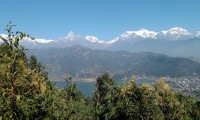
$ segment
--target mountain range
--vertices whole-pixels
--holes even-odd
[[[94,36],[87,36],[83,37],[79,35],[74,34],[73,32],[69,32],[67,36],[66,37],[62,37],[55,40],[38,39],[32,40],[26,39],[21,41],[21,44],[29,48],[29,49],[38,48],[47,48],[51,47],[62,48],[68,47],[76,45],[79,45],[93,49],[110,50],[112,51],[123,50],[131,52],[153,52],[161,54],[166,54],[171,56],[186,57],[195,57],[199,58],[200,56],[199,51],[200,53],[200,31],[195,32],[191,33],[187,30],[180,27],[175,27],[168,30],[164,30],[159,32],[152,31],[145,29],[141,29],[137,31],[127,31],[124,33],[114,38],[113,40],[107,41],[102,40]],[[5,37],[6,35],[0,34]]]
[[[168,30],[164,30],[159,32],[152,31],[145,29],[141,29],[137,31],[128,31],[113,39],[114,40],[107,41],[101,40],[94,36],[87,36],[83,37],[79,35],[74,34],[73,32],[69,32],[67,36],[59,38],[55,40],[37,39],[33,40],[27,39],[22,40],[20,43],[30,50],[26,51],[29,55],[35,55],[44,65],[48,64],[48,68],[49,76],[51,80],[61,80],[68,76],[73,76],[79,78],[93,78],[105,71],[109,72],[114,78],[121,79],[125,77],[129,77],[129,78],[133,75],[161,76],[169,76],[176,77],[181,76],[200,75],[200,32],[191,33],[187,30],[179,27],[175,27]],[[2,37],[6,37],[8,35],[0,34]]]
[[[144,76],[159,76],[157,77],[166,76],[176,77],[183,76],[200,75],[200,64],[191,60],[185,58],[175,57],[171,57],[166,55],[147,52],[143,53],[133,53],[125,51],[117,51],[99,50],[95,50],[88,48],[80,46],[71,46],[73,47],[59,48],[49,48],[31,49],[27,51],[29,56],[34,54],[43,64],[48,65],[49,78],[52,80],[62,80],[66,77],[72,76],[78,78],[94,78],[104,72],[108,72],[116,79],[120,79],[129,78],[133,75]]]
[[[62,37],[55,40],[38,39],[32,40],[27,39],[21,41],[21,44],[29,48],[29,49],[38,48],[47,48],[51,47],[60,48],[71,47],[69,46],[79,45],[93,49],[107,50],[114,51],[123,50],[131,52],[152,52],[162,54],[164,54],[177,57],[195,57],[200,58],[200,46],[199,48],[200,42],[200,31],[193,33],[191,33],[187,30],[180,27],[175,27],[168,30],[164,30],[159,32],[152,31],[145,29],[141,29],[137,31],[127,31],[124,33],[109,41],[105,41],[98,38],[94,36],[87,36],[83,37],[79,35],[74,34],[73,32],[69,32],[67,36],[66,37]]]

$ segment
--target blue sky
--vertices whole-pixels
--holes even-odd
[[[66,36],[68,32],[72,31],[77,34],[83,36],[88,35],[92,35],[104,40],[110,40],[128,30],[138,30],[141,28],[145,28],[156,31],[165,30],[177,26],[187,29],[192,32],[196,31],[200,31],[200,0],[0,0],[0,33],[4,33],[3,29],[4,29],[7,23],[11,20],[13,24],[17,25],[14,30],[18,30],[26,32],[33,36],[37,38],[54,39]]]

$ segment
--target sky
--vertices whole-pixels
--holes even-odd
[[[162,30],[166,30],[175,27],[181,27],[186,29],[191,32],[200,31],[200,0],[0,0],[0,33],[5,33],[4,29],[10,20],[13,24],[18,25],[13,29],[16,30],[23,31],[36,38],[52,39],[56,39],[61,37],[65,37],[71,31],[78,35],[84,36],[89,35],[98,37],[98,38],[106,41],[111,40],[118,36],[127,31],[133,30],[138,30],[144,28],[158,32]]]

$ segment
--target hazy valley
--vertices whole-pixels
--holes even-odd
[[[124,51],[119,51],[97,50],[93,50],[85,47],[79,46],[72,46],[74,47],[60,48],[51,48],[31,49],[27,51],[29,55],[34,55],[38,57],[39,61],[41,61],[44,65],[48,65],[49,78],[52,80],[64,80],[64,77],[69,77],[69,76],[73,77],[82,78],[94,78],[104,72],[110,73],[114,78],[119,79],[132,78],[130,77],[134,75],[143,76],[152,76],[163,77],[167,76],[176,77],[185,76],[200,75],[200,64],[194,61],[185,58],[177,57],[171,57],[166,55],[147,52],[145,53],[132,53]]]

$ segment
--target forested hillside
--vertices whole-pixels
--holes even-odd
[[[60,48],[51,48],[35,49],[31,49],[27,50],[28,56],[34,55],[38,57],[39,61],[46,65],[48,64],[49,79],[53,80],[63,80],[66,75],[74,77],[83,78],[92,78],[96,77],[94,71],[99,75],[103,72],[109,72],[114,78],[119,79],[124,79],[124,77],[131,78],[131,76],[136,75],[140,76],[144,75],[149,76],[155,76],[159,77],[163,76],[178,77],[185,76],[200,75],[200,64],[191,60],[185,58],[177,57],[171,57],[166,55],[147,52],[145,53],[132,53],[124,51],[117,51],[115,52],[103,50],[93,50],[85,47],[79,46],[72,46],[74,47]]]
[[[111,120],[115,119],[122,120],[175,120],[179,119],[190,120],[192,119],[197,120],[200,118],[200,104],[194,97],[188,96],[172,91],[162,78],[156,82],[154,86],[152,87],[147,84],[141,85],[137,85],[134,77],[127,83],[116,85],[111,77],[106,73],[100,76],[96,80],[96,88],[92,97],[93,98],[85,98],[82,94],[76,87],[71,78],[66,79],[66,87],[63,89],[56,88],[53,83],[50,82],[47,76],[47,73],[43,71],[44,68],[38,62],[36,57],[32,56],[29,58],[26,56],[24,47],[19,46],[19,41],[26,37],[30,37],[26,33],[18,32],[14,35],[11,29],[13,27],[10,23],[6,29],[8,31],[8,35],[6,38],[0,37],[3,42],[0,46],[0,120],[9,119],[13,120],[14,119],[42,119],[77,120]]]

